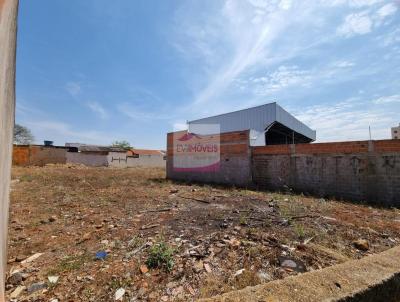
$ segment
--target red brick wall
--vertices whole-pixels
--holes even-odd
[[[367,201],[379,204],[400,206],[400,140],[379,140],[375,141],[359,141],[287,145],[281,145],[257,147],[252,147],[252,172],[253,182],[257,185],[264,188],[278,190],[289,187],[297,191],[322,196],[329,196],[351,200]]]

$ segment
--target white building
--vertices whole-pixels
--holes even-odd
[[[399,126],[395,127],[392,127],[391,129],[392,139],[400,139],[400,124],[399,122]]]

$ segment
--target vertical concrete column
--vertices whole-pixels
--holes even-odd
[[[15,104],[15,74],[16,52],[17,13],[18,9],[18,0],[0,0],[0,301],[5,301],[4,296],[5,273],[6,267],[8,218],[9,206],[9,197],[10,177],[12,157],[12,150]]]

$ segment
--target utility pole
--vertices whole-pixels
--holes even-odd
[[[5,301],[5,276],[7,253],[7,242],[9,201],[11,170],[12,154],[13,132],[15,117],[15,75],[16,53],[17,20],[18,8],[18,0],[0,0],[0,302]]]

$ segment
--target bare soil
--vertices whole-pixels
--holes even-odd
[[[283,193],[262,192],[237,188],[174,182],[166,179],[164,169],[133,168],[129,169],[91,168],[81,166],[51,165],[44,167],[13,167],[13,184],[10,210],[7,295],[14,293],[17,297],[12,301],[83,301],[114,301],[116,292],[123,293],[121,301],[190,301],[308,271],[315,270],[389,249],[400,242],[400,212],[396,209],[384,209],[363,205]],[[173,266],[169,272],[166,265],[151,269],[148,261],[150,253],[159,245],[167,247],[172,255],[157,255]],[[106,257],[101,260],[96,259],[96,252],[106,252]],[[36,259],[27,262],[23,260],[37,253],[42,253]],[[49,282],[49,276],[59,277],[56,283]],[[16,288],[21,289],[21,293],[16,295]]]

